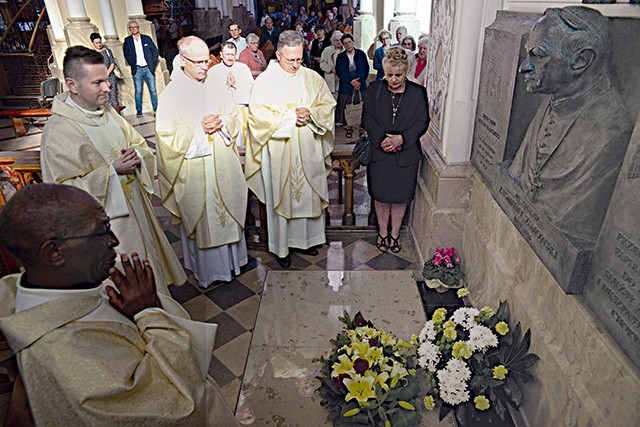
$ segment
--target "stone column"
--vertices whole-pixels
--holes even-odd
[[[362,0],[361,4],[360,15],[354,19],[353,31],[355,46],[365,52],[371,60],[376,46],[375,41],[377,33],[375,18],[373,16],[373,0]]]
[[[204,35],[207,25],[206,21],[205,14],[208,9],[208,0],[195,0],[195,8],[193,14],[194,34],[203,39],[207,39]]]
[[[407,34],[415,37],[416,39],[420,31],[420,21],[417,19],[416,14],[417,7],[416,0],[397,0],[397,8],[394,12],[394,16],[389,23],[389,30],[392,34],[392,39],[395,44],[395,32],[398,27],[403,26],[407,28]]]
[[[93,32],[98,32],[98,28],[90,22],[90,19],[87,15],[86,9],[83,0],[65,0],[69,24],[65,26],[64,32],[66,41],[68,46],[81,45],[93,48],[88,36]]]
[[[206,13],[206,19],[207,25],[206,34],[208,35],[207,39],[208,38],[219,36],[223,34],[224,30],[222,26],[222,0],[208,0],[210,9]]]
[[[58,5],[55,0],[44,0],[50,24],[47,28],[47,35],[52,49],[53,57],[52,72],[53,76],[58,78],[62,81],[64,80],[62,74],[62,64],[65,52],[68,46],[66,42],[65,33],[65,29]]]
[[[130,20],[135,20],[139,23],[140,27],[140,33],[150,36],[153,40],[157,47],[158,43],[156,38],[155,29],[152,22],[148,21],[144,12],[142,2],[141,0],[125,0],[127,9],[128,16]],[[127,28],[127,36],[130,34]]]

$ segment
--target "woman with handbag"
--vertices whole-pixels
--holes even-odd
[[[352,34],[346,33],[341,38],[342,44],[345,50],[339,54],[336,59],[336,73],[339,79],[338,104],[336,111],[336,126],[345,125],[346,134],[347,140],[353,136],[353,126],[360,126],[360,120],[353,122],[345,121],[345,108],[348,104],[353,105],[361,104],[358,108],[362,108],[361,98],[366,93],[367,87],[366,81],[369,73],[369,63],[366,55],[364,51],[355,48],[354,40]],[[364,132],[361,128],[360,133],[360,137],[364,137]]]
[[[372,82],[368,91],[364,97],[364,108],[362,118],[362,123],[371,141],[371,160],[367,168],[368,191],[373,200],[379,228],[376,245],[380,251],[398,253],[402,247],[399,241],[400,229],[407,205],[414,197],[419,164],[422,158],[420,138],[427,130],[429,121],[427,92],[425,88],[407,80],[409,61],[406,50],[401,47],[394,47],[389,49],[382,63],[386,79]]]
[[[100,34],[96,33],[91,33],[90,38],[95,50],[101,53],[105,60],[104,62],[108,72],[108,78],[110,85],[110,91],[108,95],[108,104],[114,107],[119,106],[117,84],[117,80],[122,77],[122,75],[116,64],[112,51],[107,47],[103,45]],[[115,73],[120,73],[119,77]]]

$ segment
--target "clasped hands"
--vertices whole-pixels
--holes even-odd
[[[202,127],[205,134],[211,134],[216,132],[223,128],[223,124],[222,120],[218,114],[210,114],[203,117],[201,121]]]
[[[392,152],[399,151],[401,148],[403,143],[403,139],[402,135],[398,134],[386,134],[386,138],[382,141],[380,145],[382,149],[386,152]]]
[[[112,280],[117,287],[117,290],[110,286],[105,287],[111,305],[122,314],[131,319],[138,313],[148,308],[160,307],[160,303],[157,295],[154,274],[151,266],[148,260],[141,261],[137,253],[133,252],[131,255],[132,261],[126,253],[121,253],[121,260],[124,273],[113,266],[109,271]]]
[[[112,165],[116,171],[117,174],[121,175],[125,175],[134,172],[137,167],[141,164],[141,160],[136,153],[135,148],[130,147],[121,149],[121,157],[114,161]]]
[[[296,125],[298,126],[302,126],[306,125],[311,122],[310,121],[310,111],[308,108],[304,107],[296,107],[295,111],[296,115]]]

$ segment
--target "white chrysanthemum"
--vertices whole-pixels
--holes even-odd
[[[478,309],[471,307],[463,307],[458,309],[457,309],[451,317],[451,320],[467,329],[469,329],[474,323],[475,325],[474,317],[480,314],[480,312]]]
[[[420,333],[419,337],[419,341],[422,342],[429,341],[433,341],[436,337],[436,333],[433,320],[430,320],[425,323],[425,325]]]
[[[483,325],[475,324],[470,330],[468,343],[473,347],[474,351],[479,350],[484,352],[487,348],[492,347],[498,347],[498,338],[490,329]]]
[[[431,372],[436,372],[436,365],[439,363],[441,356],[438,346],[435,345],[429,342],[424,342],[418,349],[418,356],[421,358],[418,360],[424,360],[424,362],[419,362],[421,366],[430,371]]]
[[[447,364],[445,368],[437,372],[437,376],[440,390],[440,397],[447,403],[451,405],[456,405],[465,402],[469,399],[469,393],[467,383],[471,375],[471,371],[465,362],[455,359],[451,359]]]

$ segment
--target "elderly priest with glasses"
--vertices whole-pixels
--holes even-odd
[[[243,231],[245,219],[248,193],[235,140],[242,125],[236,104],[223,82],[218,82],[208,78],[209,50],[205,42],[197,37],[190,36],[182,39],[179,49],[182,63],[182,68],[168,85],[160,98],[156,124],[159,184],[163,205],[180,224],[185,267],[193,272],[200,286],[205,288],[212,284],[231,281],[234,275],[240,275],[240,267],[249,262]]]

